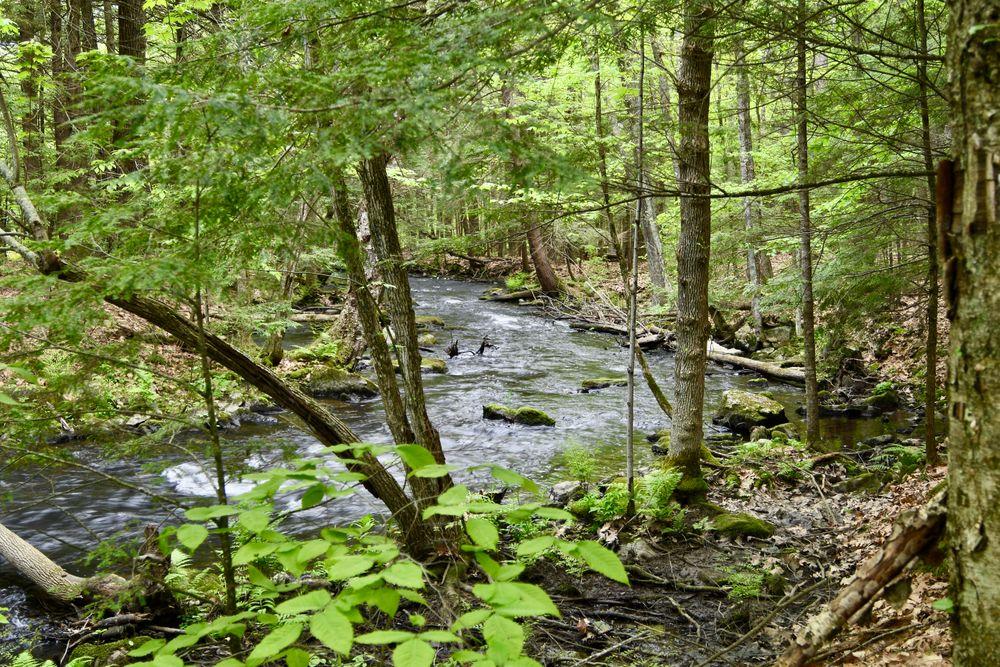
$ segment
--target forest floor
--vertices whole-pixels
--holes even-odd
[[[549,590],[564,614],[560,620],[546,620],[535,627],[536,655],[545,656],[549,664],[685,665],[768,664],[785,650],[794,628],[819,611],[866,558],[880,547],[898,514],[922,506],[945,477],[945,468],[916,471],[875,491],[847,490],[853,478],[840,456],[812,466],[804,465],[818,457],[785,449],[751,462],[708,472],[709,501],[731,512],[745,512],[768,521],[776,530],[770,537],[728,537],[707,529],[660,533],[649,527],[610,523],[598,528],[597,537],[611,544],[625,542],[618,552],[629,567],[632,587],[621,586],[599,576],[573,574],[557,563],[538,564],[532,574]],[[872,606],[869,613],[822,651],[816,664],[901,665],[947,665],[950,652],[948,614],[931,606],[947,595],[947,574],[940,566],[920,565]],[[789,464],[797,464],[803,475],[776,477]],[[686,521],[698,525],[695,509]]]

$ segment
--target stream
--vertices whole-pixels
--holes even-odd
[[[488,284],[418,277],[410,279],[418,314],[441,317],[446,328],[430,327],[439,342],[433,346],[436,356],[446,357],[443,349],[456,338],[462,354],[447,361],[447,374],[424,374],[429,414],[440,432],[448,462],[458,468],[456,479],[475,482],[481,478],[464,470],[487,462],[505,466],[542,482],[558,481],[565,462],[560,454],[573,445],[589,448],[600,461],[598,469],[609,474],[623,465],[626,424],[626,388],[617,387],[581,394],[581,382],[589,378],[626,375],[627,351],[613,335],[572,331],[566,323],[536,314],[531,308],[478,300]],[[7,468],[0,470],[1,521],[69,570],[83,574],[97,568],[81,560],[100,540],[141,534],[143,525],[169,519],[167,511],[139,492],[115,485],[95,472],[63,467],[43,469]],[[191,503],[213,503],[214,489],[202,467],[173,447],[158,447],[127,460],[104,460],[84,443],[70,443],[78,457],[97,469]],[[281,412],[264,423],[248,423],[223,431],[227,456],[252,468],[265,466],[279,454],[316,455],[322,446]],[[33,643],[48,633],[51,614],[23,591],[4,564],[0,564],[0,608],[7,607],[10,624],[0,627],[0,647]],[[801,402],[801,389],[777,383],[749,385],[752,375],[709,364],[706,380],[706,432],[716,431],[709,421],[723,391],[733,388],[771,391],[793,421],[801,420],[794,410]],[[324,525],[348,522],[383,508],[371,497],[362,492],[295,515],[293,530],[307,532]],[[325,401],[365,441],[385,443],[391,441],[378,398],[353,402]],[[852,445],[863,438],[895,430],[908,416],[900,412],[889,420],[832,418],[822,420],[823,436]],[[640,466],[654,456],[643,436],[670,425],[638,374],[636,405],[637,462]],[[555,427],[527,427],[482,419],[482,406],[489,403],[538,407],[556,419]],[[658,350],[648,354],[650,364],[669,397],[671,393],[674,355]],[[304,345],[312,336],[300,330],[285,341],[288,346]],[[235,478],[228,488],[232,496],[248,489],[251,484]],[[485,335],[494,346],[481,355],[471,355]]]

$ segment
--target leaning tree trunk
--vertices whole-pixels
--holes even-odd
[[[812,231],[810,215],[810,192],[805,186],[799,189],[800,241],[799,255],[802,281],[801,294],[802,333],[804,348],[806,415],[806,438],[810,444],[819,440],[819,406],[817,381],[812,257],[811,244]],[[797,69],[795,91],[795,103],[797,119],[797,164],[799,185],[807,183],[809,166],[808,151],[807,83],[806,74],[806,11],[805,0],[798,0],[798,19],[796,47]]]
[[[287,384],[273,372],[218,336],[208,333],[202,338],[195,324],[167,304],[141,294],[136,293],[126,296],[106,295],[105,301],[137,316],[171,335],[183,346],[190,349],[197,349],[203,344],[209,357],[273,399],[279,405],[297,415],[309,431],[323,444],[329,446],[360,443],[360,438],[342,421],[298,389]],[[340,455],[350,470],[364,475],[363,487],[385,504],[400,527],[403,541],[410,553],[418,558],[432,557],[435,551],[434,534],[431,525],[423,519],[418,508],[392,475],[372,454],[366,454],[356,459],[349,451]],[[0,228],[0,239],[42,273],[55,276],[67,282],[84,282],[87,276],[62,261],[50,252],[37,255],[4,230]],[[31,226],[40,226],[42,222],[30,198],[23,187],[14,180],[14,170],[0,161],[0,174],[8,183],[25,220]]]
[[[712,0],[685,0],[684,5],[684,37],[677,83],[681,140],[680,151],[680,207],[681,225],[677,248],[678,280],[677,316],[677,346],[672,430],[669,454],[674,463],[682,469],[692,491],[701,486],[700,459],[703,434],[703,401],[708,331],[708,290],[711,220],[711,203],[709,198],[709,147],[708,118],[714,36]]]
[[[743,198],[744,225],[747,237],[747,275],[752,287],[751,311],[755,332],[758,340],[762,338],[763,320],[760,306],[761,288],[767,276],[763,270],[764,253],[757,248],[762,219],[760,201],[754,197],[748,196]],[[753,150],[752,127],[750,115],[750,95],[749,76],[742,41],[736,43],[737,91],[737,106],[739,145],[739,157],[741,181],[744,185],[751,185],[756,179],[756,171]]]
[[[953,660],[956,665],[994,665],[1000,663],[1000,489],[1000,328],[997,315],[1000,311],[1000,189],[1000,84],[1000,42],[997,27],[1000,23],[1000,5],[994,0],[959,0],[952,5],[948,62],[951,71],[954,177],[949,169],[939,171],[938,192],[943,211],[938,212],[944,268],[944,285],[951,322],[951,344],[949,369],[950,417],[948,540],[953,558],[952,586],[955,603]]]
[[[29,580],[50,597],[66,602],[73,600],[87,593],[108,596],[124,591],[127,585],[125,579],[112,575],[97,576],[88,578],[79,577],[69,573],[25,540],[0,523],[0,557],[22,576]]]

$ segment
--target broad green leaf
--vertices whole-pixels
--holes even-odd
[[[419,589],[424,587],[423,571],[421,567],[412,561],[399,561],[388,568],[382,573],[385,581],[394,585],[414,589]]]
[[[518,556],[530,556],[538,554],[552,546],[556,543],[556,538],[549,535],[544,535],[526,541],[519,544],[516,550]]]
[[[445,643],[459,643],[463,640],[451,632],[443,630],[429,630],[420,633],[417,637],[427,641]]]
[[[467,487],[463,485],[456,485],[446,490],[438,496],[438,503],[441,505],[458,505],[463,503],[467,500],[469,492]]]
[[[418,639],[413,639],[398,645],[393,652],[393,663],[394,667],[428,667],[433,664],[436,653],[433,647],[425,641]]]
[[[259,533],[268,527],[270,516],[270,512],[268,507],[258,507],[239,513],[238,520],[240,526],[253,533]]]
[[[487,619],[495,613],[490,609],[477,609],[463,614],[452,624],[451,629],[454,633],[462,630],[474,627],[481,624]]]
[[[342,655],[349,655],[353,641],[353,625],[341,612],[331,605],[322,611],[312,616],[309,627],[311,634],[328,648]]]
[[[286,667],[308,667],[312,657],[311,654],[303,650],[296,648],[292,648],[287,651],[285,655]]]
[[[539,486],[532,480],[511,470],[498,466],[490,466],[491,475],[497,480],[522,489],[531,493],[539,493]]]
[[[310,486],[303,495],[301,501],[301,505],[302,509],[306,509],[314,507],[324,500],[326,493],[325,486],[322,484],[315,484],[317,485]]]
[[[190,551],[196,550],[205,540],[208,536],[208,531],[202,524],[183,524],[177,528],[176,534],[178,541]]]
[[[626,584],[630,583],[625,569],[617,555],[595,541],[583,541],[576,544],[575,552],[580,557],[594,570],[615,581]]]
[[[299,638],[303,627],[300,623],[283,623],[266,635],[261,640],[251,652],[246,661],[248,665],[258,665],[269,658],[273,657],[292,644]]]
[[[574,521],[575,517],[567,511],[559,508],[549,507],[540,507],[534,511],[535,516],[542,518],[551,520]]]
[[[443,477],[456,468],[450,465],[442,464],[434,464],[421,467],[411,472],[412,476],[420,478],[436,478]]]
[[[325,590],[319,589],[290,599],[278,604],[275,608],[275,613],[286,615],[290,615],[313,611],[324,608],[331,600],[330,594]]]
[[[326,566],[329,579],[337,581],[345,580],[358,575],[367,571],[375,564],[372,558],[356,555],[349,555],[342,557],[328,560]]]
[[[497,582],[493,584],[478,584],[473,587],[473,593],[478,597],[488,603],[500,614],[510,617],[537,616],[547,615],[560,616],[559,612],[546,592],[536,585],[518,582]]]
[[[150,639],[128,653],[129,656],[134,657],[143,657],[151,654],[155,652],[166,644],[166,640],[159,638],[157,639]]]
[[[524,631],[519,623],[495,614],[483,623],[483,634],[488,646],[487,656],[500,664],[504,664],[510,659],[520,655],[524,642]]]
[[[279,545],[271,543],[266,543],[250,542],[239,548],[233,556],[233,565],[245,565],[257,559],[273,553]]]
[[[399,643],[412,639],[415,633],[397,630],[381,630],[367,633],[355,637],[355,643],[361,644],[380,645]]]
[[[229,505],[212,505],[214,506],[197,507],[186,510],[185,515],[190,521],[204,521],[234,515],[238,513],[237,508]]]
[[[466,531],[475,544],[492,551],[497,548],[499,541],[499,534],[497,529],[493,523],[487,519],[475,517],[466,520]]]
[[[410,468],[415,470],[427,466],[437,465],[437,462],[432,454],[426,449],[419,445],[398,445],[396,450],[400,457]]]

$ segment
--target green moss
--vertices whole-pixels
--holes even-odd
[[[377,387],[369,380],[362,376],[333,365],[323,365],[318,367],[299,369],[289,374],[290,377],[304,381],[308,392],[314,396],[344,399],[352,396],[371,397],[377,395]]]
[[[447,363],[442,359],[434,357],[422,357],[421,362],[421,368],[426,371],[432,373],[447,373]]]
[[[714,530],[722,534],[732,536],[749,536],[763,538],[771,537],[775,531],[775,527],[766,521],[745,513],[725,513],[717,516],[712,520],[712,526]]]
[[[724,391],[722,403],[715,416],[715,423],[722,424],[739,433],[748,434],[755,426],[774,426],[787,421],[783,406],[776,401],[764,395],[736,389]]]
[[[515,423],[531,426],[555,426],[555,420],[543,411],[536,408],[526,406],[514,409],[500,404],[483,405],[483,416],[487,419],[503,420]]]
[[[444,327],[445,323],[442,318],[436,316],[423,315],[415,317],[415,322],[418,329],[425,329],[432,326],[437,327]]]
[[[581,385],[584,390],[590,390],[601,389],[616,386],[627,386],[627,378],[600,377],[600,378],[585,379]]]
[[[880,412],[891,412],[899,409],[900,401],[898,393],[890,387],[890,388],[881,392],[877,392],[865,399],[864,403],[869,406]]]
[[[93,660],[92,667],[103,667],[114,653],[119,650],[132,651],[151,639],[145,636],[138,636],[133,638],[128,638],[106,643],[98,642],[90,642],[79,645],[72,652],[69,657],[71,661],[81,658],[89,658]]]
[[[418,338],[418,344],[425,347],[435,345],[439,342],[438,341],[435,335],[431,333],[422,333]]]

